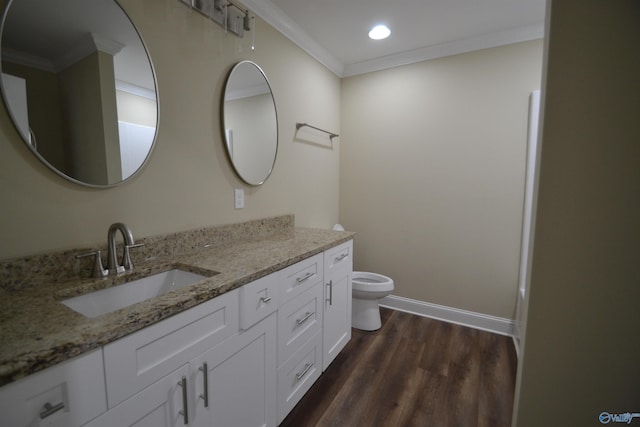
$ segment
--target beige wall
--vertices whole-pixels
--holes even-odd
[[[640,345],[638,341],[640,286],[640,62],[640,4],[635,0],[604,2],[597,0],[560,0],[548,2],[550,16],[546,54],[546,81],[543,93],[543,122],[539,194],[528,313],[515,417],[517,427],[549,425],[598,426],[600,412],[619,413],[640,413]]]
[[[38,149],[48,161],[62,171],[69,173],[69,156],[65,142],[68,138],[68,128],[64,123],[58,77],[56,73],[45,71],[8,62],[2,62],[2,71],[27,79],[27,92],[29,115],[29,123],[37,142]]]
[[[340,220],[346,228],[358,232],[355,242],[355,269],[372,271],[391,276],[396,284],[395,295],[510,319],[514,312],[519,258],[529,94],[540,87],[543,42],[533,41],[448,57],[344,79],[342,83],[342,98]]]
[[[155,127],[157,123],[157,116],[156,101],[142,96],[119,90],[116,90],[116,96],[118,120],[139,125],[151,127]]]
[[[236,170],[249,182],[255,183],[262,182],[272,169],[273,152],[277,147],[277,141],[275,137],[277,131],[273,125],[275,115],[271,93],[264,94],[224,101],[224,117],[225,129],[232,132],[231,141],[232,158]],[[254,125],[250,127],[242,125],[247,118],[252,118]]]
[[[331,227],[338,219],[339,146],[327,150],[294,141],[295,122],[301,120],[334,129],[340,129],[340,80],[279,33],[257,18],[256,51],[250,51],[251,37],[238,39],[177,0],[122,0],[121,4],[138,27],[150,51],[158,79],[160,106],[159,137],[149,162],[142,173],[123,185],[105,190],[86,188],[65,181],[40,164],[19,138],[2,106],[0,113],[0,196],[2,204],[0,227],[0,258],[7,258],[57,249],[104,243],[109,223],[125,221],[138,237],[289,213],[296,214],[296,224],[303,226]],[[278,112],[280,143],[274,172],[265,185],[257,188],[246,187],[233,174],[224,152],[219,121],[221,91],[230,66],[243,59],[251,59],[258,63],[268,76],[274,94]],[[233,204],[233,188],[245,188],[245,209],[235,211]]]
[[[59,77],[62,95],[62,103],[69,126],[70,139],[69,143],[72,165],[72,176],[81,181],[94,184],[101,183],[114,184],[122,179],[119,139],[118,135],[113,56],[103,52],[97,51],[79,60],[60,72]]]

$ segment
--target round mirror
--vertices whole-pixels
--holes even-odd
[[[111,187],[125,181],[139,171],[148,159],[156,136],[158,112],[156,82],[150,59],[141,37],[125,12],[114,0],[10,0],[4,9],[0,34],[2,95],[7,109],[18,131],[33,153],[54,172],[74,182],[92,187]]]
[[[227,79],[223,101],[223,128],[225,145],[228,156],[237,175],[246,183],[252,185],[260,185],[264,183],[272,172],[276,157],[278,140],[277,117],[274,98],[266,76],[260,67],[251,61],[242,61],[234,66]]]

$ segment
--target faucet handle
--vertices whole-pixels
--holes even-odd
[[[131,261],[130,253],[130,249],[136,248],[144,246],[143,242],[138,244],[126,245],[124,247],[124,249],[123,256],[121,264],[125,271],[128,271],[133,270],[134,266],[132,259]]]
[[[86,257],[90,256],[94,256],[94,262],[92,272],[92,277],[97,278],[105,278],[108,274],[108,269],[104,269],[101,258],[101,253],[100,249],[95,251],[89,252],[84,254],[76,255],[75,258],[77,259]]]

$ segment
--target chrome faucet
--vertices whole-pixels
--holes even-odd
[[[133,269],[133,263],[131,260],[129,250],[132,248],[143,246],[145,244],[135,244],[132,232],[126,224],[122,223],[114,223],[109,227],[108,234],[108,262],[107,267],[109,274],[118,274]],[[115,238],[118,230],[122,233],[124,241],[124,247],[123,251],[122,262],[118,265],[117,258],[117,254]]]
[[[131,231],[125,223],[114,223],[109,227],[108,234],[108,262],[106,270],[103,266],[101,256],[101,251],[97,250],[82,254],[76,255],[76,258],[82,258],[91,256],[95,257],[92,272],[92,277],[97,278],[103,278],[109,275],[115,275],[127,271],[133,270],[134,265],[130,257],[130,249],[144,246],[143,242],[136,245]],[[117,254],[115,238],[117,231],[121,232],[124,240],[124,244],[122,260],[119,265],[117,261]]]

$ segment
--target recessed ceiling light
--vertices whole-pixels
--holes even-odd
[[[379,40],[387,38],[390,34],[390,29],[385,25],[377,25],[370,30],[369,34],[368,34],[370,38],[375,40]]]

